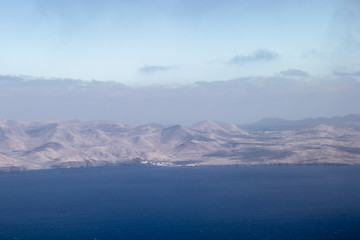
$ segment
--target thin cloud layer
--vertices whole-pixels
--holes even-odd
[[[237,55],[232,58],[228,63],[231,64],[244,64],[254,62],[266,62],[275,60],[278,58],[278,54],[274,52],[268,50],[262,49],[260,49],[249,55]]]
[[[290,70],[282,71],[281,74],[282,76],[287,77],[306,77],[310,76],[308,72],[296,69],[288,69]]]
[[[139,68],[139,71],[146,74],[150,74],[163,71],[167,71],[171,69],[173,67],[169,66],[152,65],[146,65],[143,67]]]
[[[335,76],[346,77],[360,77],[360,71],[345,72],[339,71],[333,71],[333,73]]]
[[[178,124],[189,125],[202,120],[212,120],[236,123],[247,123],[256,121],[266,117],[275,117],[289,119],[300,119],[308,117],[330,117],[360,112],[358,105],[360,101],[360,82],[352,78],[338,76],[326,79],[307,77],[307,79],[270,76],[268,77],[257,77],[241,78],[227,81],[207,82],[199,82],[192,86],[176,85],[178,86],[156,85],[141,87],[131,87],[115,82],[86,81],[66,79],[26,79],[19,81],[0,81],[0,118],[18,120],[67,120],[71,119],[88,120],[112,120],[127,123],[143,123],[156,122],[166,124]]]
[[[25,78],[19,76],[7,75],[0,75],[0,81],[21,81]]]

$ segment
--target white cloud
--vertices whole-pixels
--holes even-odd
[[[278,54],[274,52],[268,50],[262,49],[260,49],[256,51],[249,55],[237,55],[233,57],[230,61],[227,62],[230,64],[244,64],[254,62],[264,62],[273,61],[277,59],[278,58]]]
[[[173,68],[174,67],[169,66],[153,65],[146,65],[140,68],[139,69],[140,72],[148,74],[151,74],[156,72],[167,71]]]

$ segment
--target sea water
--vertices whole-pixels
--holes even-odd
[[[0,239],[95,239],[99,240],[110,239],[258,239],[360,239],[360,166],[261,166],[227,167],[180,167],[121,166],[111,167],[45,170],[8,173],[0,173]]]

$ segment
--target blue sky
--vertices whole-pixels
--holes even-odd
[[[49,78],[67,78],[87,80],[113,81],[132,86],[159,84],[192,84],[199,81],[219,81],[251,76],[275,76],[289,70],[298,70],[317,77],[332,76],[336,72],[351,74],[360,70],[359,56],[360,52],[360,18],[357,13],[360,12],[360,2],[355,0],[310,0],[298,1],[280,0],[228,1],[206,0],[83,0],[14,0],[0,2],[0,74],[17,76],[22,75]]]

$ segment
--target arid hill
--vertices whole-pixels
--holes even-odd
[[[289,121],[274,119],[263,120],[258,123],[239,127],[233,124],[209,121],[200,122],[190,127],[184,127],[179,125],[171,126],[164,126],[159,124],[131,125],[108,121],[64,121],[32,122],[0,121],[0,171],[12,171],[38,169],[97,166],[127,164],[149,164],[165,166],[237,165],[276,164],[360,164],[360,115],[351,115],[346,117],[329,119],[324,118],[316,119],[307,119],[299,121]]]

